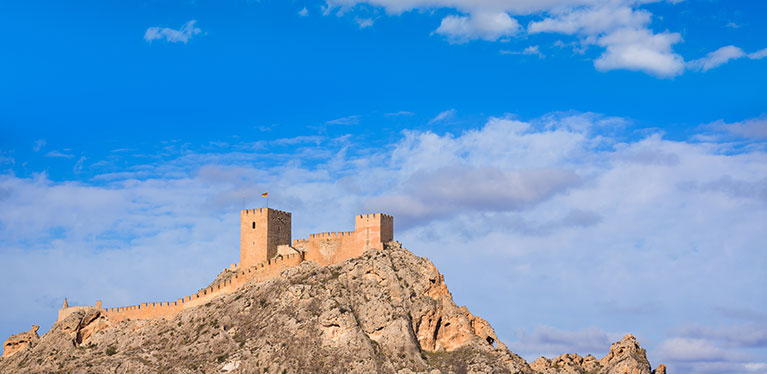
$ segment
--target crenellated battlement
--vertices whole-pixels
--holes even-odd
[[[291,216],[291,213],[289,212],[284,211],[271,208],[256,208],[254,209],[242,209],[241,211],[241,215],[258,215],[265,214],[267,211],[274,214],[279,214],[285,216]]]
[[[229,278],[202,289],[191,295],[180,298],[175,301],[151,302],[144,302],[137,305],[108,308],[102,308],[100,300],[95,306],[69,306],[66,300],[63,307],[59,311],[58,322],[74,312],[85,310],[100,310],[112,320],[166,318],[171,318],[183,310],[205,304],[216,297],[233,292],[250,282],[262,282],[278,276],[285,270],[295,266],[306,260],[310,260],[324,266],[337,263],[360,255],[365,251],[371,249],[383,249],[383,243],[393,240],[393,217],[382,213],[355,215],[355,231],[312,233],[308,238],[291,240],[291,213],[269,208],[241,209],[241,244],[240,263],[229,266],[229,271],[235,272]]]

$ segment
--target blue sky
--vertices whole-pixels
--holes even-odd
[[[354,213],[380,211],[396,215],[396,236],[407,248],[436,262],[458,302],[490,321],[503,341],[528,359],[567,352],[605,354],[611,342],[632,331],[647,348],[652,363],[666,362],[675,373],[767,373],[767,254],[767,104],[763,91],[767,84],[767,3],[751,1],[529,0],[441,0],[199,1],[94,1],[90,2],[8,1],[0,4],[0,278],[6,286],[0,296],[15,308],[0,312],[0,335],[7,336],[36,323],[49,328],[64,296],[76,303],[93,304],[99,298],[108,306],[174,299],[204,285],[238,256],[237,212],[246,193],[248,207],[260,207],[259,193],[270,190],[272,206],[294,212],[294,238],[313,232],[350,230]]]

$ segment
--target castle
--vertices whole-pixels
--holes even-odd
[[[348,259],[360,256],[364,251],[371,249],[383,249],[384,244],[393,240],[393,216],[378,213],[355,215],[355,230],[351,232],[331,232],[312,234],[306,239],[292,240],[291,213],[268,208],[246,209],[241,211],[240,236],[240,260],[238,264],[233,264],[224,272],[232,275],[194,294],[169,302],[147,302],[131,306],[108,308],[102,308],[102,302],[98,300],[95,306],[69,306],[66,298],[63,307],[59,310],[57,322],[79,310],[98,310],[112,320],[166,318],[171,318],[183,310],[204,304],[217,296],[233,292],[249,282],[262,282],[278,275],[287,268],[295,266],[304,261],[312,261],[324,266],[338,263]]]

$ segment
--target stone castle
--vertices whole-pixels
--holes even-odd
[[[102,302],[98,301],[95,306],[69,306],[66,298],[63,307],[59,310],[57,322],[79,310],[89,310],[96,309],[114,321],[129,319],[171,318],[183,310],[207,303],[217,296],[235,291],[249,282],[262,282],[278,275],[287,268],[295,266],[304,261],[312,261],[324,266],[339,263],[345,260],[359,256],[365,251],[371,249],[383,249],[383,244],[393,240],[393,216],[378,213],[355,215],[355,230],[351,232],[329,232],[309,235],[309,238],[292,240],[291,213],[268,208],[246,209],[241,211],[241,223],[240,260],[238,264],[232,264],[223,274],[230,275],[224,278],[220,277],[212,285],[193,294],[170,302],[147,302],[131,306],[107,308],[102,308]]]

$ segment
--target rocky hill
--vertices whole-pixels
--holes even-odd
[[[568,354],[549,360],[542,357],[530,364],[504,347],[486,321],[455,305],[441,275],[428,259],[418,257],[395,243],[380,251],[367,251],[363,256],[324,268],[308,261],[285,271],[277,278],[258,284],[251,284],[202,306],[184,311],[171,320],[139,320],[111,321],[97,310],[77,312],[57,323],[43,337],[37,337],[36,328],[10,338],[6,343],[6,357],[0,360],[0,373],[393,373],[500,373],[665,374],[665,366],[652,371],[643,350],[631,334],[614,344],[607,356],[601,359]]]

